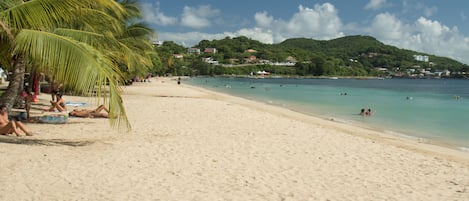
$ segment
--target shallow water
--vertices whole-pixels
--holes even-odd
[[[199,77],[188,79],[186,83],[217,91],[254,100],[268,103],[284,107],[310,115],[339,119],[347,123],[354,123],[377,129],[383,130],[389,133],[398,134],[425,139],[430,142],[447,143],[467,151],[469,147],[469,80],[423,79],[387,79],[383,80],[373,79],[364,80],[352,79],[288,79],[280,78],[272,79],[268,78],[262,79],[240,78],[213,78]],[[360,109],[370,107],[374,112],[374,116],[366,117],[358,115]]]

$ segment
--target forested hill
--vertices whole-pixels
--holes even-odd
[[[467,65],[452,59],[445,57],[437,56],[425,53],[402,49],[390,45],[386,45],[370,36],[347,36],[345,37],[325,41],[303,38],[298,38],[288,39],[279,44],[275,45],[276,47],[292,51],[297,50],[300,52],[304,51],[313,52],[321,56],[338,58],[344,60],[354,59],[358,61],[363,65],[367,67],[383,67],[387,68],[394,67],[411,67],[417,65],[423,65],[423,68],[432,63],[434,68],[447,69],[453,71],[461,70],[465,66],[467,69]],[[414,59],[414,55],[424,55],[429,57],[429,62],[418,62]]]
[[[232,38],[228,37],[220,40],[203,40],[195,47],[199,48],[203,51],[206,48],[217,48],[219,56],[217,56],[219,61],[223,63],[223,59],[236,58],[241,59],[246,56],[246,50],[251,49],[256,50],[255,56],[259,59],[274,61],[285,61],[288,57],[292,57],[298,62],[309,62],[313,60],[324,60],[330,66],[356,66],[366,69],[379,67],[384,68],[413,68],[414,66],[429,67],[436,69],[455,71],[467,70],[468,66],[460,62],[446,57],[442,57],[420,52],[402,49],[390,45],[386,45],[370,36],[358,36],[348,36],[330,40],[317,40],[305,38],[296,38],[288,39],[278,44],[264,44],[258,41],[250,39],[244,36]],[[430,62],[419,62],[414,59],[414,55],[419,55],[428,56]]]
[[[242,36],[233,38],[229,37],[218,40],[203,40],[193,47],[200,50],[202,54],[188,54],[188,49],[169,41],[165,42],[157,50],[161,58],[161,70],[176,74],[180,73],[185,74],[231,74],[246,73],[261,70],[275,71],[276,73],[319,76],[323,75],[330,76],[413,76],[430,75],[437,72],[451,72],[451,77],[466,77],[469,70],[469,66],[449,58],[398,48],[394,46],[384,44],[371,36],[348,36],[331,40],[317,40],[306,38],[292,38],[277,44],[266,44]],[[211,68],[210,64],[230,64],[229,67],[238,67],[247,66],[243,69],[222,68]],[[294,66],[289,65],[279,66],[274,62],[292,62]],[[185,55],[183,59],[172,59],[174,54]],[[216,53],[204,50],[216,50]]]

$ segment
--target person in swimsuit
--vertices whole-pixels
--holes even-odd
[[[10,121],[9,122],[7,108],[5,105],[1,105],[0,108],[0,135],[5,135],[13,133],[18,136],[22,136],[20,130],[24,132],[24,134],[28,136],[32,136],[33,134],[26,129],[26,128],[21,122],[12,120]]]
[[[75,109],[69,113],[69,116],[77,117],[94,118],[100,118],[98,117],[105,118],[109,118],[109,110],[103,105],[101,105],[96,108],[97,109],[92,110],[84,109]],[[106,113],[101,112],[104,110]]]
[[[57,111],[61,112],[66,111],[66,107],[65,100],[63,98],[61,93],[57,93],[56,95],[58,100],[56,101],[50,101],[51,105],[51,107],[45,110],[48,111]]]

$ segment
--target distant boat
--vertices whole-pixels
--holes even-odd
[[[337,77],[331,77],[328,79],[336,80],[339,78]]]

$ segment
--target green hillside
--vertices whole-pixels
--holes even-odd
[[[203,52],[199,55],[187,55],[181,65],[194,69],[199,74],[217,74],[224,73],[238,74],[258,70],[269,70],[286,74],[309,75],[319,76],[323,75],[332,76],[377,76],[396,75],[407,76],[409,69],[425,69],[427,73],[445,70],[451,71],[454,78],[464,74],[454,72],[468,72],[468,65],[449,58],[399,48],[384,44],[372,37],[356,35],[343,37],[331,40],[317,40],[306,38],[296,38],[288,39],[278,44],[264,44],[258,41],[250,39],[244,36],[232,38],[228,37],[220,40],[203,40],[193,47],[198,48]],[[221,65],[216,68],[200,62],[197,58],[209,58]],[[173,43],[168,43],[171,47],[172,53],[187,54],[183,48],[175,48]],[[293,66],[273,66],[272,63],[289,61],[297,63]],[[428,61],[417,61],[413,55],[420,55],[428,57]],[[219,68],[225,63],[242,68],[236,69]],[[204,53],[205,48],[216,48],[217,53]]]

